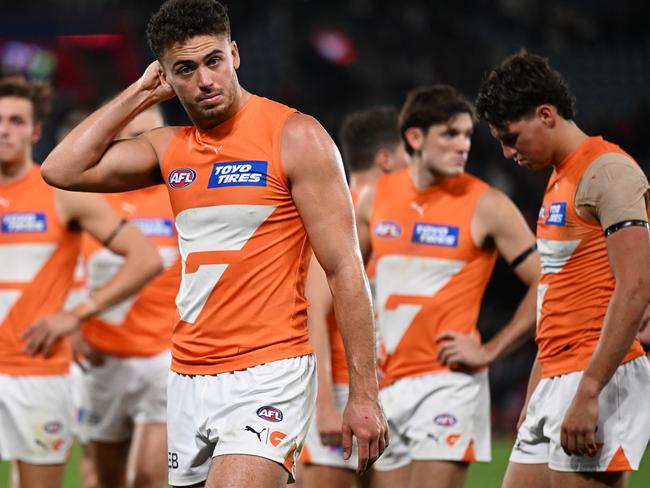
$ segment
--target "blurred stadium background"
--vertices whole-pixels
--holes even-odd
[[[647,3],[641,0],[440,0],[435,2],[368,0],[279,0],[275,1],[227,0],[234,38],[238,42],[242,58],[239,79],[248,90],[286,103],[318,118],[335,138],[342,120],[348,112],[375,104],[401,104],[407,91],[419,84],[442,82],[453,84],[474,100],[483,72],[520,47],[547,56],[569,81],[578,102],[577,124],[589,133],[601,135],[617,143],[634,156],[647,171],[650,160],[650,139],[647,126],[650,117],[650,38]],[[149,0],[41,0],[10,3],[5,0],[0,5],[0,74],[24,73],[30,78],[50,80],[56,89],[54,109],[34,154],[38,162],[52,149],[61,126],[78,117],[136,79],[152,58],[145,41],[144,29],[149,16],[161,2]],[[468,169],[509,194],[533,227],[546,180],[544,175],[529,173],[505,160],[483,124],[475,135]],[[535,348],[533,343],[491,367],[494,432],[499,436],[512,436]],[[479,328],[487,339],[507,321],[524,290],[501,261],[485,297]],[[188,122],[179,104],[174,100],[165,103],[164,110],[170,125]]]

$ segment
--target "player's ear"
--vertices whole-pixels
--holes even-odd
[[[541,121],[544,126],[551,128],[555,126],[557,119],[557,109],[551,105],[547,104],[542,104],[536,108],[535,112],[535,116]]]
[[[421,128],[417,127],[408,127],[404,132],[404,138],[406,139],[406,143],[412,148],[414,152],[419,152],[422,148],[424,140],[424,132]]]
[[[379,167],[382,171],[386,173],[390,171],[390,152],[388,148],[382,147],[376,152],[373,160],[373,164]]]
[[[42,125],[39,124],[35,124],[31,138],[31,143],[32,145],[36,143],[40,138],[42,134]]]
[[[238,50],[238,47],[235,41],[231,41],[231,52],[233,59],[233,64],[235,69],[238,69],[240,65],[240,58]]]

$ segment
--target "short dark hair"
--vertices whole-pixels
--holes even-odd
[[[407,152],[412,155],[414,151],[405,137],[406,130],[413,127],[420,128],[426,133],[431,126],[444,123],[448,121],[457,114],[466,113],[476,122],[476,115],[475,109],[471,102],[461,93],[452,86],[441,84],[418,87],[409,92],[399,115],[399,128],[401,135],[405,142]]]
[[[344,160],[352,172],[365,170],[371,167],[378,151],[383,148],[394,149],[400,142],[400,136],[398,130],[398,113],[395,107],[378,106],[354,112],[345,117],[339,132],[339,136]]]
[[[160,60],[165,50],[177,43],[181,43],[197,35],[224,35],[230,39],[230,23],[226,7],[216,0],[168,0],[161,5],[158,11],[151,16],[146,29],[147,38],[150,48],[157,58]]]
[[[487,121],[490,125],[502,130],[510,123],[532,115],[537,107],[542,104],[549,104],[554,106],[562,117],[568,120],[575,119],[575,98],[570,92],[568,85],[559,72],[552,68],[546,58],[522,50],[505,60],[485,76],[481,84],[476,103],[480,117]]]
[[[32,105],[32,114],[34,123],[38,125],[42,124],[50,113],[52,92],[50,85],[44,82],[34,81],[29,81],[20,75],[0,79],[0,98],[5,97],[17,97],[26,99],[30,101]]]

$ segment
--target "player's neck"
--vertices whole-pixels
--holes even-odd
[[[448,176],[435,172],[418,157],[413,157],[410,169],[411,179],[415,188],[419,191],[423,191],[434,186],[441,185],[450,176]]]
[[[0,185],[7,185],[23,178],[30,170],[33,164],[34,164],[31,158],[31,150],[28,158],[26,157],[17,162],[0,161]]]
[[[555,149],[553,152],[553,165],[557,166],[572,152],[588,137],[573,121],[561,120],[559,123],[559,127],[556,128],[558,134],[556,140]]]

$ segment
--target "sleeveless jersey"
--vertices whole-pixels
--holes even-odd
[[[550,177],[537,223],[537,240],[542,266],[542,272],[538,289],[538,321],[536,338],[542,370],[542,377],[550,377],[585,369],[599,340],[603,322],[615,284],[609,265],[604,234],[600,224],[590,222],[580,217],[574,205],[576,193],[582,176],[589,165],[600,156],[607,153],[617,153],[629,156],[617,146],[605,141],[600,137],[592,137],[585,140],[560,163]],[[624,363],[644,353],[636,338],[633,346],[625,357]]]
[[[96,348],[115,356],[127,357],[136,356],[150,356],[171,348],[171,335],[175,314],[175,298],[180,282],[180,263],[175,226],[167,192],[161,185],[128,192],[104,195],[105,199],[114,210],[125,217],[156,245],[166,270],[151,281],[138,293],[91,318],[84,323],[83,332],[87,341]],[[124,258],[110,251],[90,236],[84,235],[82,248],[87,270],[87,286],[90,291],[101,287],[114,276],[124,262]]]
[[[263,363],[310,353],[304,288],[311,250],[302,221],[291,195],[289,182],[281,163],[281,140],[283,124],[295,110],[264,98],[252,96],[239,112],[212,130],[200,130],[194,127],[180,128],[164,154],[160,169],[166,180],[177,227],[182,263],[182,280],[177,298],[178,318],[172,337],[172,370],[182,374],[212,374],[248,368]]]
[[[57,341],[53,347],[50,356],[46,358],[41,355],[31,357],[23,352],[24,342],[18,337],[26,328],[42,316],[60,311],[72,286],[73,274],[80,250],[80,234],[71,232],[64,227],[57,214],[55,202],[55,189],[49,186],[42,180],[38,166],[34,165],[26,176],[12,183],[0,186],[0,374],[17,375],[60,375],[68,373],[71,356],[67,338]]]
[[[417,190],[412,183],[409,168],[382,177],[377,185],[370,224],[372,247],[377,260],[375,284],[379,328],[382,341],[381,365],[382,387],[402,378],[450,369],[437,361],[438,345],[435,341],[437,336],[446,331],[478,335],[477,322],[481,301],[496,259],[496,251],[477,248],[472,240],[470,226],[476,205],[481,195],[489,188],[487,184],[468,174],[446,179],[440,184],[422,191]]]

